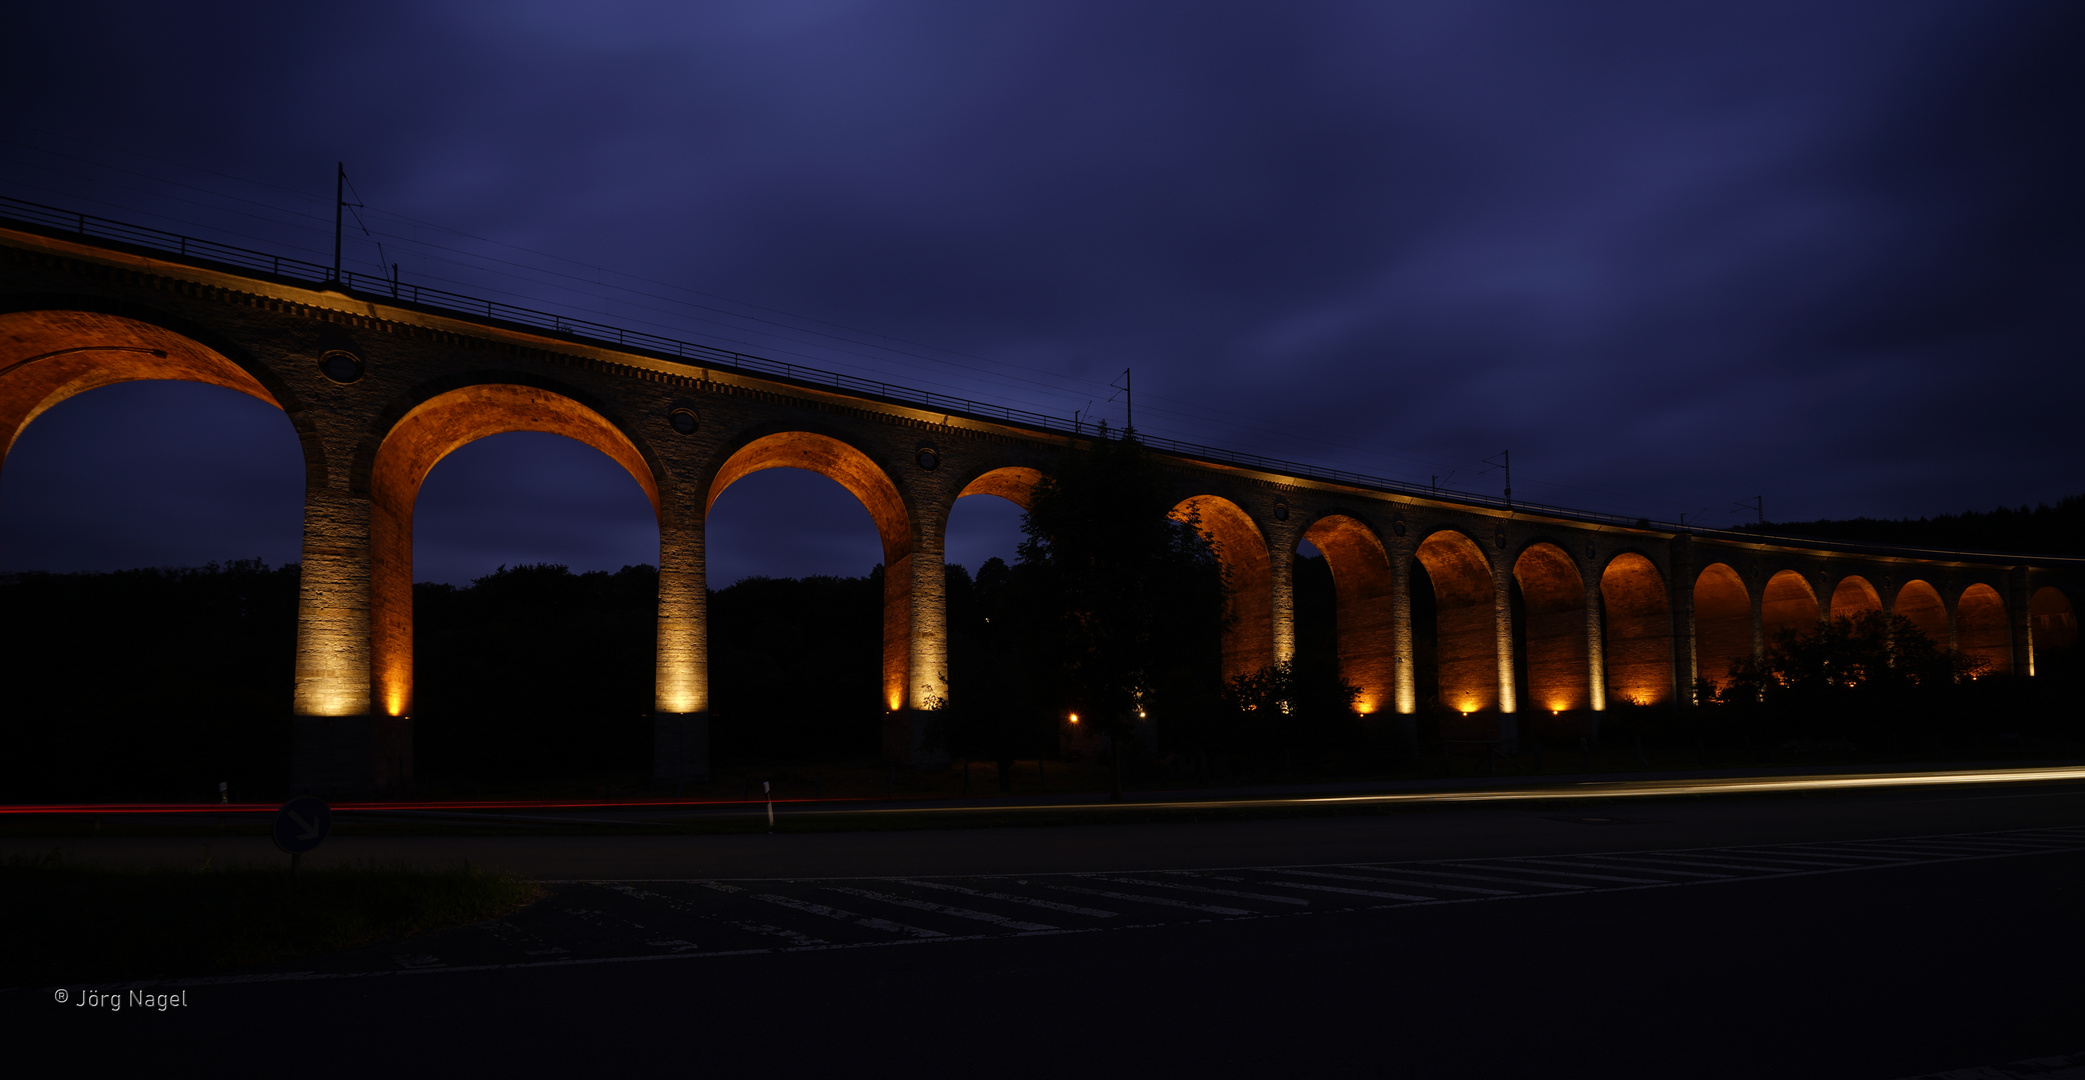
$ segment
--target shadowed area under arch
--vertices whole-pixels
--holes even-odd
[[[2011,635],[2005,602],[1998,592],[1988,585],[1979,583],[1967,586],[1958,602],[1956,610],[1957,647],[1962,654],[1988,661],[1990,674],[2008,674],[2013,670]]]
[[[1944,649],[1950,646],[1949,617],[1944,600],[1934,586],[1924,580],[1914,579],[1905,583],[1894,599],[1893,614],[1906,618],[1932,642]]]
[[[1881,612],[1883,608],[1878,592],[1866,578],[1858,575],[1849,575],[1841,580],[1834,589],[1830,599],[1829,616],[1833,620],[1858,616],[1868,612]]]
[[[1625,553],[1612,560],[1603,572],[1600,585],[1603,608],[1604,657],[1610,700],[1640,705],[1664,704],[1671,699],[1673,688],[1672,661],[1672,623],[1666,586],[1654,563],[1640,554]]]
[[[1270,558],[1266,542],[1255,522],[1236,504],[1219,496],[1196,496],[1180,501],[1169,513],[1176,520],[1194,522],[1213,547],[1225,572],[1227,625],[1222,642],[1223,673],[1226,678],[1255,671],[1274,663],[1272,588]]]
[[[1762,591],[1761,606],[1761,626],[1763,635],[1769,642],[1778,631],[1787,630],[1803,635],[1815,634],[1821,620],[1821,610],[1815,593],[1808,581],[1798,571],[1782,570],[1771,576]]]
[[[412,707],[412,518],[419,491],[429,471],[450,452],[481,437],[518,431],[531,431],[566,436],[601,451],[619,464],[637,481],[658,514],[661,508],[656,480],[640,452],[623,432],[593,410],[568,397],[540,388],[488,382],[459,388],[422,402],[394,423],[376,452],[370,473],[370,626],[376,707],[391,716],[410,715]]]
[[[2042,586],[2030,596],[2033,654],[2036,673],[2045,673],[2056,659],[2068,655],[2077,644],[2077,624],[2074,608],[2070,600],[2063,592],[2052,586]]]
[[[1750,595],[1738,573],[1726,564],[1716,563],[1703,569],[1694,585],[1696,677],[1709,681],[1720,688],[1729,682],[1729,667],[1732,661],[1750,659],[1754,654]]]
[[[1436,604],[1435,662],[1438,698],[1442,707],[1466,713],[1499,707],[1499,658],[1494,586],[1490,565],[1478,543],[1458,531],[1442,530],[1429,535],[1418,547],[1414,555],[1432,582]]]
[[[1361,690],[1355,702],[1355,710],[1364,715],[1383,710],[1393,701],[1395,672],[1394,619],[1391,564],[1383,545],[1372,529],[1357,519],[1343,515],[1328,515],[1313,523],[1301,539],[1315,547],[1324,558],[1334,581],[1336,649],[1340,678]]]
[[[890,477],[861,450],[832,436],[794,430],[767,435],[749,442],[724,462],[710,485],[704,514],[733,483],[754,472],[776,468],[796,468],[826,476],[848,490],[867,509],[876,526],[884,553],[882,700],[893,711],[907,703],[911,661],[913,605],[912,526],[904,501]]]
[[[1515,562],[1513,572],[1523,600],[1527,686],[1521,692],[1529,707],[1558,711],[1584,709],[1592,705],[1589,683],[1589,640],[1585,609],[1586,596],[1583,579],[1573,561],[1559,548],[1547,542],[1530,545]]]

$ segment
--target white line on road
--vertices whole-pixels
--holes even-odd
[[[1659,867],[1654,870],[1650,867],[1593,861],[1580,857],[1572,857],[1569,862],[1560,859],[1528,857],[1524,858],[1501,859],[1495,861],[1526,863],[1547,867],[1552,865],[1578,867],[1593,867],[1640,872],[1656,872],[1664,875],[1708,879],[1734,879],[1735,875],[1695,871],[1688,871]]]
[[[1582,890],[1590,887],[1574,883],[1562,883],[1479,875],[1403,867],[1399,867],[1393,871],[1388,868],[1380,868],[1380,872],[1414,873],[1429,876],[1449,877],[1470,880],[1483,880],[1501,883],[1520,885],[1531,885],[1570,890]],[[1357,865],[1350,868],[1359,869],[1378,870],[1378,867],[1362,866]]]
[[[1652,879],[1634,878],[1600,874],[1576,873],[1545,868],[1539,872],[1551,877],[1571,877],[1631,884],[1658,884],[1662,883]],[[1450,866],[1464,869],[1487,870],[1497,872],[1525,872],[1513,867],[1503,867],[1473,864],[1445,863],[1440,865]]]
[[[894,879],[896,883],[951,892],[1095,918],[1116,918],[1120,913],[1010,894],[977,890],[945,883],[914,879]]]
[[[1294,905],[1307,906],[1311,901],[1300,898],[1157,881],[1138,878],[1108,877],[1093,876],[1088,879],[1120,884],[1126,884],[1171,889],[1246,899],[1276,902]]]
[[[1668,865],[1706,867],[1719,869],[1775,873],[1782,872],[1786,867],[1772,867],[1713,861],[1708,859],[1684,855],[1611,855],[1601,857],[1635,863],[1651,864],[1644,869],[1661,868]]]
[[[956,907],[845,886],[826,886],[826,890],[929,912],[972,920],[1024,931],[1038,931],[1059,929],[1051,925],[1019,921],[995,914]]]
[[[1440,902],[1438,897],[1392,893],[1387,892],[1296,882],[1298,883],[1283,883],[1283,887],[1333,893],[1399,900],[1409,902]],[[1500,893],[1501,896],[1524,895]],[[1470,890],[1489,892],[1493,890]]]
[[[1077,886],[1051,884],[1044,887],[1057,890],[1132,902],[1190,909],[1227,916],[1241,916],[1255,914],[1246,910],[1210,905],[1197,904],[1160,897],[1147,896],[1086,888]]]
[[[755,898],[781,906],[843,922],[847,922],[882,931],[903,934],[917,938],[936,938],[948,936],[939,932],[854,913],[810,902],[772,894],[757,894]]]
[[[1366,876],[1303,870],[1280,870],[1268,872],[1289,876],[1302,876],[1439,890],[1501,896],[1515,894],[1510,891],[1472,886],[1406,880],[1380,876]]]

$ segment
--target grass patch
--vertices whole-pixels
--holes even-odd
[[[293,876],[282,865],[172,866],[144,869],[109,868],[69,861],[55,854],[15,855],[0,863],[0,924],[9,928],[0,942],[0,986],[47,985],[61,981],[109,981],[204,975],[344,950],[504,915],[538,899],[541,888],[511,876],[468,866],[433,871],[396,862],[302,869]]]

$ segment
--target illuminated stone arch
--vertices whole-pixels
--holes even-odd
[[[1043,474],[1037,469],[1019,466],[1009,466],[990,470],[974,478],[959,491],[957,499],[973,495],[991,495],[1003,498],[1026,510],[1030,508],[1034,491],[1043,479]]]
[[[301,440],[307,484],[323,483],[327,465],[322,442],[303,420],[304,406],[270,370],[248,362],[232,347],[209,343],[209,334],[174,328],[180,324],[148,313],[120,314],[80,307],[0,312],[0,464],[28,425],[55,405],[90,390],[131,381],[183,381],[223,387],[283,410]],[[298,715],[354,716],[369,712],[368,628],[359,605],[347,612],[328,610],[320,598],[355,593],[362,577],[358,560],[312,549],[307,512],[293,700]]]
[[[270,372],[234,361],[228,353],[181,332],[143,319],[86,310],[38,310],[0,313],[0,461],[30,421],[66,399],[99,387],[134,381],[157,380],[198,382],[234,390],[292,414],[300,409]],[[305,439],[307,458],[313,451],[312,439]],[[300,439],[307,434],[299,425]]]
[[[1414,557],[1431,580],[1435,603],[1435,677],[1439,702],[1444,708],[1467,713],[1500,708],[1500,650],[1495,588],[1490,563],[1478,543],[1459,531],[1444,529],[1428,535],[1415,549]]]
[[[2012,670],[2012,640],[2006,605],[1999,593],[1989,585],[1978,583],[1967,587],[1956,604],[1956,640],[1959,651],[1966,656],[1987,660],[1990,674],[2009,674]]]
[[[1761,593],[1761,629],[1763,637],[1770,641],[1779,631],[1788,630],[1802,635],[1815,634],[1821,621],[1821,609],[1814,590],[1801,573],[1793,570],[1783,570],[1771,575]]]
[[[1254,672],[1275,662],[1271,559],[1267,542],[1257,524],[1238,505],[1223,497],[1203,495],[1184,499],[1168,513],[1175,520],[1193,523],[1211,544],[1225,572],[1227,626],[1222,639],[1222,668],[1225,678]]]
[[[1938,590],[1927,581],[1914,578],[1899,589],[1894,599],[1892,613],[1907,619],[1925,636],[1942,649],[1951,648],[1950,620],[1946,605]]]
[[[915,627],[914,537],[910,512],[893,479],[862,450],[838,437],[793,429],[754,438],[730,455],[719,468],[709,488],[704,514],[733,483],[755,472],[775,468],[798,468],[828,477],[853,494],[868,511],[879,533],[884,559],[882,698],[888,710],[931,707],[937,691],[913,685],[914,667],[936,667],[936,672],[921,672],[922,677],[945,676],[945,650],[936,656],[916,655],[916,638],[923,636],[932,644],[945,646],[941,627]],[[938,586],[938,573],[931,585]]]
[[[2032,631],[2033,659],[2036,673],[2047,671],[2056,659],[2071,653],[2077,642],[2077,623],[2074,609],[2069,598],[2054,586],[2042,586],[2031,595],[2029,607]]]
[[[1883,606],[1877,590],[1866,578],[1858,575],[1850,575],[1841,579],[1834,589],[1830,599],[1829,610],[1829,619],[1856,618],[1867,612],[1883,612]]]
[[[512,382],[487,380],[427,395],[388,426],[370,459],[364,482],[370,499],[370,629],[375,708],[388,716],[410,716],[413,709],[413,516],[420,488],[431,469],[450,453],[481,438],[512,432],[540,432],[568,437],[602,451],[626,470],[644,491],[663,527],[664,519],[656,470],[633,440],[619,426],[569,392]],[[685,704],[667,701],[661,711],[694,711]]]
[[[1522,551],[1512,570],[1522,598],[1527,684],[1520,692],[1529,707],[1561,712],[1593,707],[1584,579],[1573,560],[1560,548],[1549,542],[1536,542]]]
[[[1671,611],[1664,579],[1653,562],[1639,553],[1618,554],[1602,572],[1600,586],[1603,613],[1603,656],[1610,699],[1640,705],[1669,703],[1674,688]]]
[[[1728,683],[1728,668],[1733,661],[1751,659],[1755,649],[1750,596],[1741,577],[1729,565],[1718,562],[1704,568],[1694,584],[1694,643],[1697,678],[1706,679],[1720,688]]]
[[[1340,677],[1360,690],[1354,709],[1365,716],[1391,706],[1395,690],[1395,628],[1392,566],[1382,542],[1373,529],[1357,519],[1343,514],[1330,514],[1317,519],[1300,538],[1312,544],[1324,557],[1334,582],[1336,650]]]

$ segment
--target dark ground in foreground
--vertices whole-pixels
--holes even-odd
[[[0,994],[7,1029],[62,1047],[81,1065],[257,1058],[315,1073],[696,1069],[706,1074],[1114,1074],[1496,1076],[1892,1077],[2062,1053],[2085,1045],[2085,855],[2047,852],[1826,873],[1533,897],[1498,903],[1403,905],[1293,917],[1173,921],[1132,930],[522,969],[188,987],[186,1007],[99,1013],[26,992]],[[993,873],[1287,863],[1340,859],[1499,859],[1516,855],[1775,843],[2085,825],[2085,799],[2076,788],[1828,797],[1697,800],[1539,814],[1519,810],[1333,819],[1053,829],[801,837],[692,837],[711,873]],[[626,871],[679,862],[694,852],[617,837],[612,859]],[[573,864],[585,838],[513,837],[513,854]],[[873,902],[856,896],[832,906],[856,911]]]

